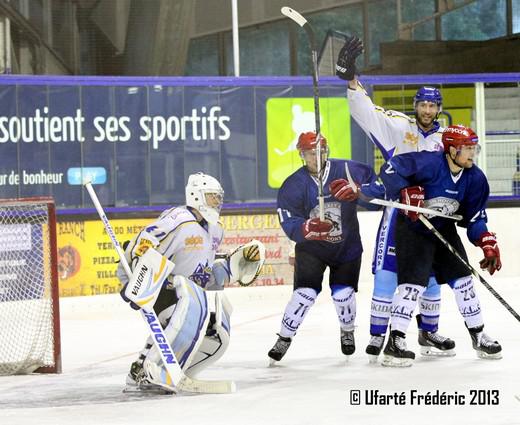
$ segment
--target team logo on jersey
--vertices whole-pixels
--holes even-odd
[[[414,134],[410,132],[406,132],[404,137],[403,142],[405,144],[409,144],[413,146],[415,146],[418,144],[419,136]]]
[[[325,219],[332,222],[332,228],[326,240],[329,242],[340,242],[342,239],[342,231],[341,208],[341,204],[338,202],[327,202],[325,205],[325,210],[324,215]],[[315,217],[319,217],[319,204],[309,213],[311,218]]]
[[[209,281],[211,276],[212,269],[209,265],[207,259],[205,265],[199,263],[194,272],[189,278],[192,281],[201,287],[205,288]]]
[[[296,148],[299,135],[304,132],[315,131],[314,99],[310,97],[306,98],[274,97],[266,101],[267,142],[268,164],[268,183],[270,187],[276,189],[280,187],[286,177],[301,167],[302,163]],[[320,101],[320,130],[327,140],[330,150],[330,157],[347,159],[351,157],[350,124],[350,119],[344,119],[350,115],[347,100],[343,97],[332,97],[328,98],[322,97]]]
[[[441,212],[446,215],[452,215],[459,209],[460,203],[456,199],[441,197],[438,197],[426,200],[425,203],[426,208],[429,208]],[[434,216],[428,215],[426,217],[430,218]]]
[[[212,240],[212,250],[215,251],[216,251],[220,243],[220,238],[216,237],[213,237]]]
[[[203,238],[200,236],[192,236],[185,238],[185,250],[188,251],[202,250],[203,248]]]

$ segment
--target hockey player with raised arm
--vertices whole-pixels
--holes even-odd
[[[427,151],[442,151],[441,135],[443,130],[437,120],[442,108],[442,95],[436,87],[422,87],[417,90],[413,100],[415,116],[411,117],[396,111],[384,109],[374,104],[356,77],[355,61],[363,49],[362,40],[352,36],[345,44],[339,53],[335,73],[342,79],[348,81],[348,97],[350,112],[354,119],[380,151],[385,161],[394,156],[408,152]],[[371,306],[370,329],[371,338],[366,350],[371,362],[375,362],[383,346],[390,316],[390,308],[393,295],[397,287],[394,232],[397,210],[387,207],[384,211],[377,234],[373,262],[374,284]],[[454,356],[455,342],[438,333],[441,293],[435,278],[431,277],[429,284],[420,299],[420,313],[417,317],[419,332],[418,339],[422,354],[429,356]]]
[[[362,187],[363,194],[372,197],[399,199],[406,204],[440,210],[447,214],[460,214],[463,218],[457,225],[467,228],[467,239],[483,250],[484,258],[480,263],[481,268],[486,269],[492,274],[501,268],[500,253],[495,234],[488,231],[485,209],[489,194],[489,186],[484,173],[472,163],[479,151],[478,138],[472,129],[459,125],[448,127],[442,134],[444,152],[426,152],[408,153],[392,157],[381,169],[379,181]],[[412,211],[397,215],[395,227],[395,244],[398,280],[398,290],[393,299],[391,310],[391,330],[389,339],[385,347],[383,365],[394,366],[410,366],[416,355],[407,349],[405,338],[408,326],[419,298],[425,292],[432,269],[439,283],[447,283],[453,290],[458,307],[471,337],[473,347],[480,358],[501,359],[501,345],[483,333],[484,324],[479,299],[475,290],[472,276],[468,274],[468,269],[421,222],[417,222],[418,214]],[[467,256],[453,221],[445,218],[433,217],[431,223],[467,262]]]
[[[297,148],[305,165],[300,168],[286,179],[279,190],[277,201],[277,209],[281,226],[289,238],[296,243],[295,248],[294,291],[284,312],[278,339],[272,349],[268,352],[271,362],[280,361],[287,351],[295,334],[322,289],[322,282],[326,268],[330,269],[329,283],[340,326],[340,340],[342,353],[349,356],[355,352],[354,325],[356,313],[355,293],[357,288],[361,262],[362,247],[357,216],[357,193],[351,193],[345,197],[345,191],[349,186],[345,166],[346,162],[354,179],[368,183],[375,179],[375,174],[371,168],[359,162],[334,159],[328,159],[328,148],[326,139],[322,136],[319,144],[315,132],[310,132],[299,135]],[[319,219],[317,145],[321,146],[322,174],[325,201],[324,205],[325,217],[324,222]]]
[[[211,293],[206,291],[221,291],[229,281],[243,280],[246,273],[247,284],[252,282],[263,262],[258,255],[246,258],[244,251],[251,243],[239,248],[227,258],[216,259],[216,253],[223,236],[223,228],[218,220],[223,200],[224,192],[217,179],[202,173],[189,175],[186,187],[186,205],[172,208],[165,211],[153,222],[141,231],[126,247],[125,256],[132,270],[147,250],[152,248],[174,264],[173,271],[161,289],[153,308],[158,317],[179,364],[185,374],[191,377],[221,357],[227,348],[229,341],[231,308],[223,293]],[[164,385],[169,376],[163,368],[159,354],[149,337],[137,360],[132,363],[127,379],[127,391],[154,391],[168,386]],[[124,286],[129,280],[121,265],[117,274]],[[131,302],[132,308],[140,308]],[[122,297],[126,300],[123,286]]]

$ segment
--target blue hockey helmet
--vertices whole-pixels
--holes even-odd
[[[440,110],[442,103],[442,96],[439,89],[434,87],[422,86],[424,87],[419,88],[416,93],[413,99],[413,105],[415,109],[417,102],[427,101],[434,103],[438,105]]]

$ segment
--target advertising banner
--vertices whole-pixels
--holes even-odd
[[[4,198],[50,195],[54,197],[58,208],[91,206],[82,186],[83,181],[89,180],[95,185],[102,205],[137,206],[183,203],[185,181],[189,174],[202,171],[219,179],[226,192],[226,202],[271,201],[276,198],[276,190],[286,176],[301,166],[293,141],[301,132],[314,130],[315,123],[311,80],[271,79],[255,80],[258,85],[251,85],[247,79],[233,86],[221,85],[167,85],[122,79],[127,85],[94,84],[94,80],[75,85],[65,78],[57,79],[55,84],[23,84],[15,85],[0,83],[0,189]],[[321,87],[321,123],[334,155],[344,157],[350,154],[350,121],[344,86],[339,84]]]
[[[87,221],[60,221],[57,226],[58,248],[58,263],[60,296],[73,296],[107,294],[119,292],[121,286],[116,274],[119,259],[100,220],[89,220]],[[292,284],[293,271],[287,260],[293,247],[281,229],[276,214],[258,214],[256,215],[228,215],[221,217],[224,227],[224,238],[218,252],[229,253],[238,246],[254,239],[260,240],[266,246],[266,262],[257,280],[254,285],[260,286]],[[110,221],[119,242],[130,240],[154,219],[115,219]]]

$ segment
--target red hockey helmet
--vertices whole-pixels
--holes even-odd
[[[315,150],[317,146],[316,133],[314,132],[308,132],[304,133],[301,133],[298,139],[297,148],[300,152],[308,150]],[[320,134],[321,146],[322,151],[328,147],[326,138]]]
[[[452,146],[459,150],[460,147],[467,145],[478,145],[478,137],[476,133],[470,128],[462,125],[451,125],[445,129],[442,135],[442,142],[444,146],[444,152],[449,152],[449,147]]]

